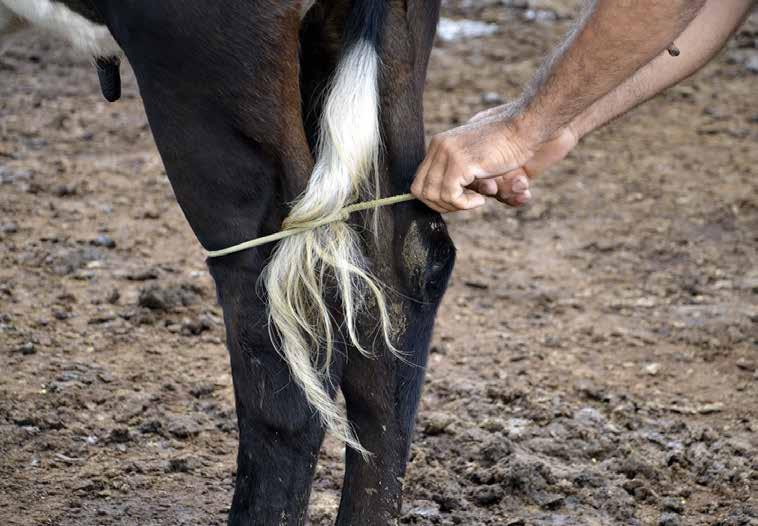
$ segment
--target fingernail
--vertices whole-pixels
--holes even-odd
[[[516,197],[519,203],[524,204],[528,202],[531,198],[532,196],[531,191],[527,189],[526,191]]]
[[[528,180],[524,177],[519,177],[514,180],[512,187],[512,191],[515,193],[520,193],[524,192],[528,190],[529,186]]]

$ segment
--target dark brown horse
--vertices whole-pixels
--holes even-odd
[[[213,251],[280,230],[285,219],[296,224],[330,214],[354,199],[405,193],[425,152],[421,97],[439,9],[437,0],[323,0],[312,6],[299,0],[229,0],[222,2],[191,0],[0,0],[0,36],[30,21],[70,38],[80,49],[100,59],[106,94],[116,94],[117,62],[110,58],[121,49],[134,69],[154,137],[177,198],[200,243]],[[370,214],[319,228],[287,244],[269,245],[209,260],[226,324],[240,435],[236,489],[229,522],[236,525],[303,524],[318,454],[326,429],[335,430],[348,441],[345,479],[337,523],[343,525],[385,525],[399,515],[402,485],[436,310],[453,266],[454,250],[441,217],[416,202],[379,210],[375,221]],[[340,389],[346,401],[346,421],[332,401]],[[315,276],[318,290],[306,288]],[[257,286],[265,270],[265,288]]]

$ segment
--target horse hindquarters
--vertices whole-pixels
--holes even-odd
[[[373,239],[366,239],[366,254],[379,280],[388,285],[389,308],[397,329],[392,339],[404,354],[403,360],[374,342],[377,321],[370,316],[359,319],[361,345],[378,351],[377,357],[363,355],[354,348],[347,349],[348,361],[342,353],[333,353],[327,396],[334,397],[334,386],[339,385],[344,393],[349,419],[362,445],[373,454],[368,461],[356,450],[348,447],[345,481],[337,524],[369,526],[390,524],[399,514],[401,488],[434,318],[454,261],[454,250],[440,216],[417,202],[383,210],[382,224],[393,236],[380,236],[378,247]],[[304,520],[310,484],[324,430],[298,383],[291,381],[291,369],[274,350],[266,332],[265,306],[254,296],[252,277],[234,270],[223,285],[217,280],[226,318],[241,435],[237,484],[231,524],[299,524]],[[379,75],[380,114],[387,162],[385,193],[404,193],[425,151],[421,102],[426,66],[437,18],[437,6],[432,2],[409,3],[384,0],[361,0],[386,2],[390,5],[381,52],[382,70]],[[341,33],[330,57],[315,67],[319,71],[311,81],[320,88],[344,57]],[[308,79],[301,78],[304,100],[319,99],[318,92],[308,93]],[[256,254],[239,254],[240,258],[264,262],[265,252],[256,259]],[[256,265],[235,265],[234,256],[221,264],[237,269]],[[306,103],[305,115],[323,115]],[[213,261],[214,277],[219,268]],[[272,520],[280,509],[278,521]]]

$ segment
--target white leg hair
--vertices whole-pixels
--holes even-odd
[[[1,0],[0,1],[0,36],[8,34],[16,30],[16,29],[20,24],[20,19],[16,16],[14,12],[4,5]]]
[[[43,28],[70,42],[78,51],[93,56],[101,56],[106,57],[120,54],[120,49],[105,25],[99,25],[78,14],[61,3],[48,0],[0,0],[0,4],[3,4],[18,17],[27,21],[33,25]]]
[[[390,338],[390,323],[382,290],[366,269],[357,233],[345,222],[336,222],[284,240],[279,244],[264,274],[270,305],[270,328],[279,339],[280,351],[288,363],[292,376],[329,430],[357,450],[366,454],[353,432],[345,415],[341,413],[325,389],[333,348],[335,330],[324,297],[326,282],[334,284],[341,300],[344,319],[343,329],[350,344],[366,355],[372,352],[361,346],[356,329],[356,314],[368,303],[376,312],[384,342],[395,353]],[[293,226],[335,215],[343,207],[358,199],[376,197],[379,191],[377,171],[381,142],[379,119],[378,69],[380,60],[371,44],[360,41],[346,51],[337,69],[324,106],[316,164],[304,194],[295,203],[285,223]],[[320,370],[315,364],[318,355],[324,366]]]

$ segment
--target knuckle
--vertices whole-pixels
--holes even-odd
[[[455,146],[455,142],[452,138],[448,137],[441,138],[439,143],[439,147],[441,151],[449,156],[454,156],[457,154]]]
[[[455,200],[460,193],[460,189],[457,184],[448,182],[443,186],[441,194],[443,199],[447,202],[451,202]]]

